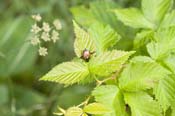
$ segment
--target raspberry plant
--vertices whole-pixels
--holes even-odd
[[[41,78],[41,80],[55,82],[68,86],[76,83],[81,84],[92,83],[96,80],[97,84],[92,93],[81,105],[71,107],[66,110],[59,108],[62,113],[54,113],[58,115],[73,116],[89,116],[87,115],[100,116],[175,116],[175,37],[175,11],[172,10],[173,0],[141,0],[141,9],[135,8],[128,8],[122,9],[116,8],[115,3],[111,1],[102,1],[92,2],[89,8],[82,6],[71,9],[75,19],[73,22],[75,35],[74,49],[76,56],[72,61],[62,63],[56,66],[49,72]],[[116,49],[115,46],[123,37],[116,31],[123,27],[117,27],[117,19],[124,23],[127,26],[129,26],[138,30],[134,40],[133,41],[133,49],[127,51]],[[81,58],[84,51],[88,49],[89,53],[93,52],[87,61]]]

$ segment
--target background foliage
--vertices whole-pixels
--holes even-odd
[[[141,29],[132,29],[125,26],[115,17],[109,13],[109,16],[103,15],[107,13],[103,9],[110,8],[135,7],[140,8],[141,0],[110,0],[111,4],[100,4],[100,1],[96,0],[50,0],[46,1],[40,0],[1,0],[0,3],[0,64],[0,111],[2,116],[52,116],[58,104],[62,107],[65,108],[81,103],[94,87],[94,85],[74,85],[65,89],[62,85],[44,82],[40,82],[37,80],[52,68],[52,67],[61,62],[69,60],[74,57],[73,47],[74,33],[73,35],[72,13],[74,14],[75,20],[79,21],[79,23],[87,27],[95,20],[105,23],[111,24],[112,29],[116,30],[122,37],[114,48],[118,48],[124,50],[128,50],[134,47],[140,47],[140,41],[135,41],[133,46],[133,39],[135,35]],[[56,18],[60,18],[63,25],[63,29],[61,32],[61,38],[55,45],[48,45],[49,49],[49,55],[45,57],[39,57],[37,53],[37,49],[29,44],[30,30],[32,23],[30,15],[35,13],[40,13],[46,21],[51,22]],[[132,83],[120,83],[123,88],[127,84],[133,87]],[[147,34],[153,34],[151,30],[143,32]],[[140,52],[143,54],[147,54],[143,48]],[[142,98],[145,93],[140,93],[140,101]],[[128,102],[132,101],[133,98],[127,97]],[[151,24],[147,23],[148,28],[152,28]],[[131,104],[137,109],[138,104]],[[141,63],[140,65],[135,65],[135,67],[143,67]],[[153,69],[160,68],[155,64]],[[165,62],[172,62],[168,58]],[[151,56],[155,59],[160,56]],[[97,30],[100,35],[104,33]],[[116,91],[119,97],[120,97],[120,92]],[[142,85],[144,90],[147,85]],[[80,14],[85,14],[81,16],[76,16]],[[79,19],[76,19],[76,17],[83,17]],[[143,63],[144,68],[148,68]],[[140,38],[138,33],[136,37]],[[102,25],[94,25],[94,27],[98,26]],[[145,64],[149,65],[152,63],[147,63]],[[111,92],[115,86],[111,88]],[[145,97],[149,100],[149,96]],[[88,7],[92,10],[87,10]],[[124,71],[129,71],[129,68]],[[106,36],[103,34],[102,38]],[[151,53],[156,51],[149,51]],[[138,28],[138,25],[134,26]],[[101,47],[99,50],[103,50]],[[123,75],[124,78],[127,75]],[[130,88],[124,88],[127,90]],[[162,25],[167,25],[163,23]]]

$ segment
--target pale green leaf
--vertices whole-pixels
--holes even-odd
[[[78,62],[66,62],[61,64],[60,64],[56,66],[49,72],[40,79],[41,80],[47,81],[56,82],[63,84],[70,85],[76,83],[78,83],[88,76],[89,74],[88,68],[84,65]]]
[[[157,25],[159,25],[160,21],[162,20],[164,16],[170,8],[172,4],[172,1],[174,0],[142,0],[142,10],[146,18],[153,23]]]
[[[163,78],[168,74],[170,74],[170,72],[157,63],[150,60],[145,61],[147,62],[132,62],[126,66],[126,67],[123,71],[119,79],[120,88],[126,91],[134,91],[145,90],[153,87],[157,84],[159,80]]]
[[[108,115],[106,116],[127,116],[125,109],[125,105],[122,93],[121,92],[118,88],[117,86],[113,85],[105,85],[97,87],[96,86],[95,90],[93,90],[92,94],[95,98],[96,101],[103,104],[109,108],[111,109],[109,110],[113,111]]]
[[[175,75],[170,75],[172,76],[166,76],[164,79],[160,80],[159,84],[154,88],[154,92],[156,99],[158,99],[159,104],[161,105],[164,111],[165,112],[171,104],[174,99],[175,101]]]
[[[95,18],[99,21],[104,24],[107,24],[111,26],[112,28],[117,29],[118,25],[117,19],[114,13],[110,12],[110,10],[116,8],[118,5],[112,0],[96,0],[98,1],[91,2],[90,5],[90,9]]]
[[[88,9],[84,6],[75,6],[77,7],[73,7],[70,9],[72,13],[73,14],[76,21],[82,25],[86,27],[88,27],[93,23],[96,21],[96,20],[92,13],[90,9]]]
[[[157,31],[159,32],[155,33],[155,41],[152,42],[147,45],[147,50],[150,55],[153,59],[158,60],[162,59],[167,56],[167,54],[171,53],[174,49],[175,51],[175,45],[174,47],[175,41],[175,27],[169,27],[171,28],[161,29]]]
[[[138,32],[134,40],[134,48],[136,49],[141,47],[145,45],[151,41],[152,40],[153,40],[154,35],[153,37],[154,33],[152,30],[145,30],[141,31],[139,34]]]
[[[140,62],[145,63],[149,62],[147,63],[152,62],[153,62],[155,61],[150,58],[151,57],[145,56],[137,56],[133,58],[129,61],[131,62],[136,63]]]
[[[167,28],[173,26],[175,26],[175,10],[171,11],[170,13],[166,14],[162,22],[161,23],[160,27],[163,28]]]
[[[108,25],[104,25],[100,23],[96,23],[92,25],[89,29],[89,33],[91,37],[95,43],[97,49],[96,52],[99,53],[103,52],[107,50],[113,46],[117,43],[118,40],[119,42],[120,36],[117,32],[116,32]]]
[[[119,20],[123,22],[125,25],[135,28],[154,28],[154,24],[150,23],[144,16],[140,10],[135,8],[130,8],[126,9],[118,9],[114,10],[115,13]]]
[[[166,67],[168,67],[170,71],[171,70],[175,75],[175,54],[172,54],[170,55],[165,59],[163,61]]]
[[[88,105],[84,107],[84,112],[88,113],[89,114],[102,114],[109,113],[110,112],[109,108],[108,108],[104,105],[100,103],[90,103],[92,104],[88,104]]]
[[[65,116],[79,116],[83,115],[83,110],[81,108],[77,107],[72,107],[70,108],[66,111]]]
[[[95,51],[95,46],[92,39],[90,38],[89,33],[88,33],[84,30],[74,21],[73,24],[74,22],[74,30],[76,38],[74,44],[74,50],[77,56],[80,57],[81,57],[81,56],[83,52],[83,50],[87,49],[88,50],[92,52]]]
[[[154,100],[153,99],[153,98],[146,93],[142,92],[135,93],[135,92],[133,93],[126,93],[124,94],[126,103],[130,106],[131,110],[131,112],[132,116],[162,116],[161,113],[160,107],[159,107],[158,103]]]
[[[172,109],[171,116],[175,116],[175,101],[173,101],[172,105]]]
[[[116,71],[121,69],[123,64],[128,60],[129,56],[131,56],[134,52],[132,51],[130,52],[115,50],[111,51],[110,51],[99,54],[98,56],[91,59],[90,64],[90,70],[91,72],[100,76],[107,76],[112,73]]]

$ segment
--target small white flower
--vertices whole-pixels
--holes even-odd
[[[41,22],[42,16],[41,18],[40,14],[35,14],[37,15],[32,15],[32,17],[34,20],[39,22],[40,20]]]
[[[38,26],[37,26],[36,22],[34,25],[32,25],[31,33],[32,32],[36,34],[41,31],[41,28]]]
[[[57,31],[53,30],[52,32],[52,36],[51,39],[52,39],[54,43],[58,40],[59,40],[59,33]]]
[[[55,19],[57,20],[54,20],[53,24],[57,30],[61,30],[62,28],[62,27],[61,23],[59,19]]]
[[[36,36],[34,36],[31,40],[31,44],[35,46],[36,45],[40,43],[40,41],[38,37]]]
[[[42,27],[45,32],[49,32],[51,29],[49,24],[45,22],[43,22],[43,27]]]
[[[50,41],[50,36],[48,32],[42,32],[41,36],[41,40],[42,38],[45,42]]]
[[[48,54],[47,50],[48,49],[44,47],[40,47],[38,51],[40,56],[46,56]]]

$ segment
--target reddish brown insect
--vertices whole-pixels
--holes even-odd
[[[90,52],[90,51],[86,49],[84,50],[83,50],[81,58],[87,62],[88,62],[92,54],[96,53],[94,52]]]

